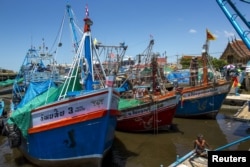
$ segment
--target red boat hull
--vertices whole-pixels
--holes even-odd
[[[172,96],[172,97],[165,99],[148,103],[134,107],[125,110],[121,110],[122,114],[118,119],[117,125],[116,129],[120,131],[135,132],[144,132],[158,130],[164,130],[169,129],[169,128],[172,124],[173,119],[177,108],[177,105],[176,100],[177,100],[176,96]]]

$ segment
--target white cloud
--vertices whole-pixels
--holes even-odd
[[[194,29],[191,29],[190,28],[189,33],[195,33],[198,32]]]
[[[224,29],[224,33],[225,37],[234,37],[236,35],[232,32],[229,32],[225,30]]]

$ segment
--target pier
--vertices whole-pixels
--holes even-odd
[[[239,110],[231,117],[234,119],[240,121],[246,122],[250,122],[250,115],[249,106],[250,98],[250,94],[245,94],[233,95],[229,94],[226,98],[222,106],[223,109],[234,109]]]
[[[243,106],[239,108],[238,112],[235,114],[234,114],[233,118],[236,120],[247,122],[250,122],[250,115],[249,102],[246,102]]]
[[[250,101],[250,94],[240,94],[236,96],[237,95],[233,95],[229,94],[224,101],[224,103],[222,104],[226,105],[239,106],[243,106],[249,99]]]

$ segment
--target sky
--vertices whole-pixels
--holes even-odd
[[[144,52],[148,45],[151,38],[153,37],[154,41],[153,51],[162,54],[166,53],[169,62],[176,62],[177,58],[183,55],[192,55],[196,56],[201,54],[202,47],[206,39],[206,28],[216,37],[216,40],[210,42],[210,46],[209,51],[211,56],[219,58],[226,47],[228,42],[235,38],[240,39],[233,27],[224,14],[215,0],[136,0],[59,0],[55,1],[51,0],[0,0],[0,53],[1,57],[0,64],[0,68],[8,69],[18,71],[23,61],[28,50],[32,46],[38,47],[42,45],[43,38],[47,47],[52,47],[58,35],[65,12],[67,4],[70,4],[80,26],[83,26],[83,19],[85,16],[85,7],[88,6],[89,16],[93,20],[93,25],[91,30],[92,36],[105,45],[118,45],[123,41],[128,47],[125,55],[133,57]],[[62,31],[62,51],[58,51],[56,58],[58,63],[71,63],[73,58],[72,47],[69,25],[67,23],[67,27]],[[233,0],[238,8],[248,21],[250,20],[250,4],[244,3],[239,0]]]

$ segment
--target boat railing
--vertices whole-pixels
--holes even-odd
[[[183,162],[190,157],[195,153],[195,150],[193,150],[191,151],[182,157],[180,159],[178,154],[177,156],[176,159],[177,160],[168,167],[175,167]]]
[[[54,81],[59,80],[59,73],[55,72],[54,74],[54,72],[52,73],[48,71],[44,71],[46,72],[40,72],[32,73],[30,76],[30,81],[33,82],[40,82],[45,81],[49,79],[52,79]]]
[[[213,151],[220,151],[230,147],[234,145],[238,144],[242,142],[244,142],[250,139],[250,134],[249,136],[242,138],[233,142],[230,142],[230,143],[220,147],[217,148]]]

